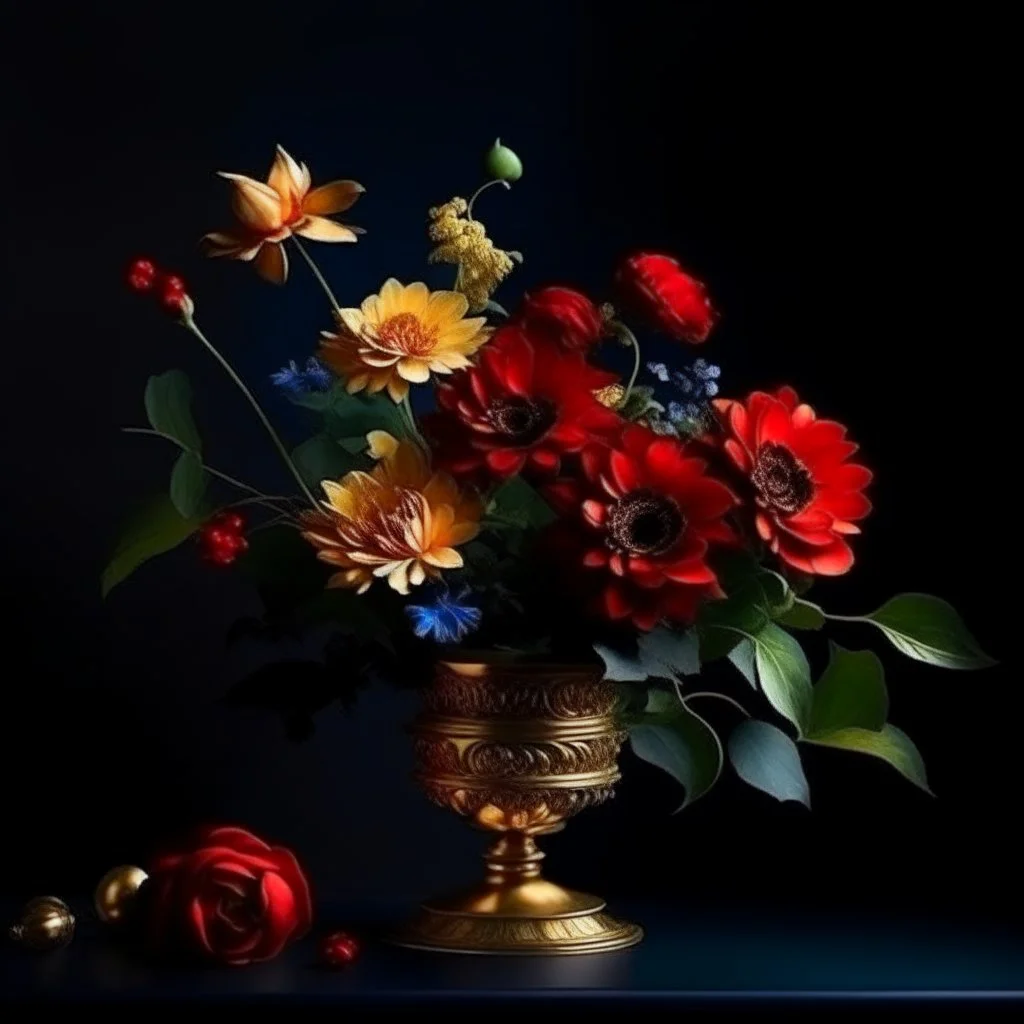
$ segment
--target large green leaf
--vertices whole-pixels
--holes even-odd
[[[498,488],[493,497],[493,510],[499,517],[521,528],[540,528],[554,521],[557,516],[536,490],[520,476],[511,478]]]
[[[778,712],[794,723],[800,735],[804,733],[809,719],[812,700],[812,688],[809,664],[803,650],[795,639],[774,623],[767,623],[752,639],[755,646],[755,659],[761,687],[768,700]]]
[[[629,718],[629,733],[633,750],[638,756],[664,770],[685,788],[685,799],[677,810],[682,810],[709,790],[719,778],[723,760],[722,746],[715,731],[701,718],[684,705],[674,694],[658,690],[652,690],[644,711]]]
[[[795,800],[810,808],[809,788],[802,766],[798,749],[793,740],[775,726],[767,722],[748,719],[735,728],[728,741],[728,751],[731,763],[739,776],[750,785],[782,801]]]
[[[638,649],[641,662],[646,669],[649,676],[671,679],[678,675],[697,675],[700,670],[697,633],[692,630],[682,632],[665,627],[661,627],[641,636],[638,642]]]
[[[191,413],[192,392],[188,377],[181,370],[171,370],[162,374],[149,377],[145,391],[144,399],[147,416],[153,429],[174,438],[188,451],[201,452],[201,440]]]
[[[787,627],[806,630],[819,630],[825,625],[826,617],[820,606],[796,597],[793,603],[787,610],[776,616],[776,621]]]
[[[350,470],[357,467],[358,462],[355,456],[325,433],[318,433],[292,450],[292,460],[309,487],[318,493],[322,480],[338,480]]]
[[[354,447],[357,440],[373,430],[383,430],[397,437],[409,436],[409,427],[401,408],[385,394],[369,395],[364,393],[348,394],[343,385],[337,384],[330,391],[298,393],[288,396],[294,403],[319,413],[324,417],[324,431],[337,441],[342,441],[349,447]]]
[[[848,651],[833,642],[830,646],[830,661],[825,671],[813,689],[812,707],[807,732],[808,738],[852,727],[872,731],[880,731],[885,725],[889,705],[882,663],[872,651]]]
[[[171,476],[169,493],[172,503],[182,517],[188,518],[200,511],[206,487],[206,476],[201,459],[193,451],[182,451],[175,463]]]
[[[917,748],[907,735],[891,724],[886,724],[878,731],[856,728],[846,728],[823,735],[808,737],[808,741],[818,745],[866,753],[886,761],[910,781],[930,794],[924,762]]]
[[[646,680],[649,674],[647,669],[638,656],[627,652],[620,651],[595,642],[593,649],[603,661],[605,666],[604,680],[616,682],[641,682]]]
[[[756,650],[753,639],[742,638],[738,644],[729,652],[728,658],[749,683],[756,689],[757,685],[756,664],[755,660]]]
[[[182,517],[172,503],[169,495],[162,495],[131,520],[123,533],[115,551],[102,576],[101,590],[104,597],[116,586],[147,560],[174,548],[194,532],[204,521],[204,516]]]
[[[876,611],[857,620],[870,622],[880,628],[897,649],[911,658],[941,667],[953,669],[977,669],[996,664],[980,647],[953,607],[941,599],[926,594],[908,593],[894,597]]]

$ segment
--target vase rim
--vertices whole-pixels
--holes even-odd
[[[560,661],[552,658],[548,655],[528,655],[510,651],[482,650],[467,650],[437,659],[437,664],[457,670],[469,666],[478,666],[489,669],[508,668],[531,675],[564,674],[568,673],[592,676],[603,668],[599,661]]]

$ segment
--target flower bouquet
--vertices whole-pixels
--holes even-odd
[[[374,674],[420,681],[434,660],[459,663],[458,644],[553,665],[599,663],[594,685],[616,684],[616,721],[629,732],[634,752],[676,776],[689,804],[712,788],[727,758],[742,779],[778,799],[810,803],[799,744],[812,744],[874,755],[927,791],[925,765],[910,738],[890,722],[882,664],[874,653],[831,645],[829,661],[815,682],[800,640],[839,619],[881,636],[908,657],[946,668],[973,669],[990,664],[951,606],[936,597],[903,593],[865,616],[832,616],[807,596],[816,578],[850,571],[872,480],[844,426],[818,415],[790,386],[737,399],[723,396],[719,365],[689,352],[708,341],[717,317],[705,288],[671,256],[641,251],[621,263],[605,304],[560,284],[530,290],[507,311],[493,297],[524,257],[494,244],[477,212],[485,191],[520,179],[520,159],[499,142],[486,154],[486,179],[468,201],[457,196],[429,210],[424,239],[427,263],[445,265],[446,289],[387,278],[376,295],[352,296],[329,284],[305,243],[357,243],[361,231],[333,219],[356,203],[364,188],[348,179],[313,187],[309,170],[279,147],[266,182],[227,173],[237,226],[205,237],[208,255],[248,262],[269,282],[286,283],[291,254],[307,265],[327,298],[320,344],[272,375],[282,399],[308,410],[312,435],[297,446],[284,441],[256,397],[201,329],[196,301],[181,280],[140,259],[129,271],[132,288],[157,298],[209,353],[251,404],[293,486],[268,489],[212,466],[192,418],[189,380],[175,369],[150,378],[144,395],[149,427],[131,428],[177,447],[169,487],[130,528],[103,577],[106,593],[146,560],[195,536],[199,552],[214,566],[234,565],[252,578],[265,602],[265,616],[247,629],[277,636],[327,622],[335,629],[340,693]],[[708,662],[729,663],[747,684],[747,698],[694,684]],[[644,359],[639,338],[647,330],[678,341],[673,365]],[[701,706],[726,701],[736,722],[724,744]],[[619,354],[631,356],[622,375],[606,367]]]

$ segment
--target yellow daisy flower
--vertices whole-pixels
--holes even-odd
[[[412,587],[439,576],[443,570],[462,567],[463,558],[456,548],[476,537],[483,508],[478,498],[463,493],[450,475],[432,472],[419,446],[399,441],[381,430],[368,435],[371,456],[379,460],[371,472],[353,471],[337,482],[326,480],[321,485],[326,495],[322,510],[306,512],[302,517],[303,537],[317,548],[318,558],[340,569],[328,582],[328,587],[355,588],[360,595],[368,589],[375,578],[386,578],[391,588],[404,595]]]
[[[359,307],[338,310],[339,329],[337,333],[324,332],[321,344],[320,357],[344,379],[349,394],[365,390],[372,395],[385,389],[396,403],[406,398],[410,383],[425,383],[431,373],[446,374],[469,365],[469,358],[490,337],[485,318],[466,318],[468,300],[459,292],[430,292],[425,284],[419,282],[404,286],[393,278],[385,282],[379,294],[367,297]]]
[[[351,180],[337,180],[311,190],[311,175],[305,164],[299,164],[279,145],[266,184],[240,174],[218,172],[233,185],[233,208],[241,227],[235,232],[213,232],[203,237],[209,255],[252,261],[260,275],[276,284],[287,280],[288,264],[287,255],[281,243],[292,234],[318,241],[331,242],[355,242],[361,230],[338,223],[327,216],[345,211],[353,205],[364,191],[363,186]]]

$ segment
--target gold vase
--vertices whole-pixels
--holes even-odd
[[[495,655],[463,661],[440,662],[414,727],[417,780],[433,802],[470,819],[473,825],[497,834],[485,857],[484,881],[468,889],[427,902],[396,940],[403,946],[440,951],[491,954],[578,954],[622,949],[641,941],[642,929],[609,916],[600,898],[566,889],[541,877],[542,857],[534,837],[560,830],[569,816],[609,798],[618,779],[617,757],[625,736],[614,720],[616,694],[597,668],[533,663]]]

